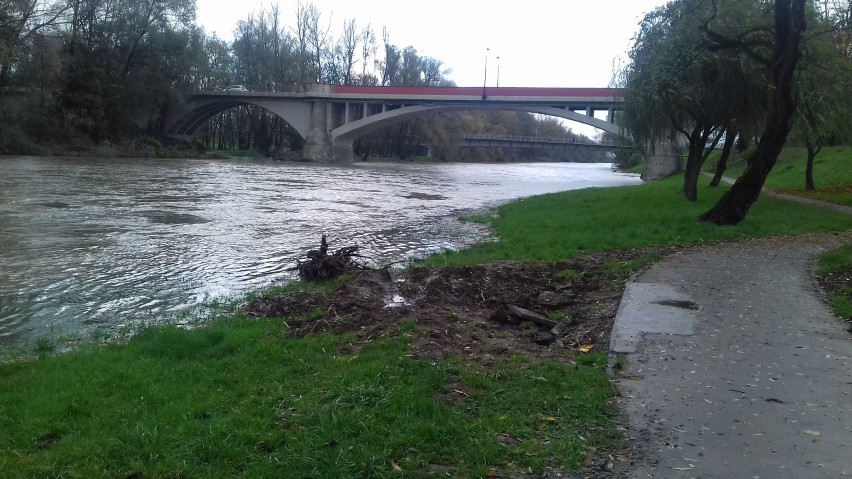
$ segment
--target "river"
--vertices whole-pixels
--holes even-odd
[[[395,261],[462,246],[485,237],[482,229],[456,221],[457,215],[521,197],[586,187],[633,185],[641,182],[636,176],[613,173],[608,164],[548,163],[506,164],[417,164],[363,163],[341,166],[285,163],[266,160],[149,160],[25,157],[0,157],[0,349],[19,347],[38,338],[86,338],[153,321],[178,321],[181,311],[293,278],[289,270],[306,250],[316,248],[322,233],[328,234],[331,249],[357,243],[364,254],[381,261]]]

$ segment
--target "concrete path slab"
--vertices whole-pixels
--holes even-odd
[[[645,334],[657,334],[690,335],[694,334],[695,311],[698,307],[689,297],[678,292],[672,287],[665,284],[632,282],[627,285],[618,310],[617,317],[611,336],[610,351],[617,353],[634,353],[640,341]]]
[[[638,456],[630,478],[761,478],[784,479],[852,477],[852,336],[815,294],[809,269],[818,253],[852,241],[848,234],[756,240],[695,249],[669,257],[637,278],[638,286],[629,287],[617,316],[612,347],[627,351],[627,363],[618,384],[622,392],[621,406],[629,418],[628,436],[645,450]],[[660,297],[676,297],[697,303],[699,310],[665,311],[646,307]],[[657,317],[639,323],[654,325],[648,329],[637,325],[637,318]],[[691,320],[694,327],[690,336],[685,326]]]

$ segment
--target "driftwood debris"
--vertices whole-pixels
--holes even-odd
[[[308,281],[323,281],[335,278],[347,272],[366,268],[357,259],[362,257],[357,254],[359,247],[355,245],[341,248],[329,255],[326,235],[322,235],[321,242],[319,250],[311,250],[306,253],[307,259],[300,260],[296,268],[301,279]]]
[[[510,314],[518,318],[523,321],[531,321],[544,327],[549,329],[554,328],[557,324],[557,322],[539,314],[517,306],[507,304],[506,306]]]

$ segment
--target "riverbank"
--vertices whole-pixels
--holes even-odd
[[[0,428],[8,432],[0,451],[0,471],[20,471],[24,475],[80,475],[92,477],[208,476],[297,477],[398,477],[553,477],[584,464],[606,471],[611,463],[628,460],[617,453],[621,435],[614,421],[613,388],[604,370],[607,328],[593,318],[611,318],[627,277],[673,249],[733,239],[852,229],[851,216],[772,198],[761,198],[740,227],[716,228],[695,220],[722,192],[702,188],[697,205],[681,199],[679,177],[642,186],[612,189],[596,188],[539,196],[499,207],[492,224],[500,240],[430,258],[431,269],[409,269],[404,283],[389,282],[409,305],[383,315],[357,317],[365,303],[337,301],[359,297],[370,304],[387,300],[384,294],[368,296],[390,285],[353,277],[314,292],[270,294],[253,303],[270,306],[266,313],[285,318],[252,320],[238,313],[191,332],[171,327],[147,329],[124,345],[86,346],[61,357],[44,350],[39,360],[1,366]],[[499,316],[504,303],[537,310],[563,326],[557,332]],[[306,293],[313,302],[286,301]],[[414,310],[419,301],[433,309]],[[292,305],[290,310],[275,310],[275,305]],[[340,299],[334,294],[354,287]]]
[[[807,150],[802,147],[784,147],[765,184],[765,188],[785,194],[790,194],[852,207],[852,167],[852,148],[845,146],[832,146],[823,148],[815,159],[813,176],[816,189],[811,191],[805,189],[805,173]],[[725,175],[732,178],[738,178],[746,168],[745,153],[732,155]],[[712,172],[720,153],[714,153],[707,163],[706,171]]]

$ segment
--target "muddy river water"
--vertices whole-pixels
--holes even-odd
[[[40,337],[85,337],[149,321],[176,320],[180,312],[210,301],[224,299],[294,277],[288,270],[305,251],[316,247],[322,233],[327,234],[332,248],[358,243],[363,253],[381,261],[394,261],[460,246],[485,237],[485,231],[456,221],[459,214],[496,205],[519,197],[586,187],[632,185],[640,182],[636,176],[613,173],[608,164],[533,163],[527,164],[454,164],[412,165],[363,163],[344,166],[325,166],[256,160],[151,160],[0,157],[0,349],[14,348]]]

